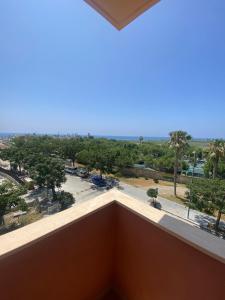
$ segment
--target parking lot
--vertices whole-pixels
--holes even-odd
[[[106,189],[99,188],[98,190],[95,186],[95,189],[93,183],[88,179],[84,179],[74,175],[70,175],[68,174],[66,175],[67,181],[62,185],[62,189],[65,191],[72,193],[75,198],[76,202],[77,203],[85,201],[95,197],[107,191],[106,190]]]

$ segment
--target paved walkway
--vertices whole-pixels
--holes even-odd
[[[161,205],[161,209],[180,218],[187,220],[188,208],[183,205],[177,203],[166,199],[161,197],[158,197],[158,201]],[[149,198],[147,195],[145,190],[120,182],[120,190],[128,195],[129,195],[146,203],[149,203]],[[193,222],[201,226],[207,227],[208,222],[215,222],[215,218],[206,214],[194,210],[190,210],[189,219],[189,221]],[[221,225],[225,227],[225,223],[221,221]]]
[[[83,179],[77,176],[71,175],[66,175],[67,180],[62,186],[62,190],[72,193],[75,198],[76,201],[75,204],[81,202],[94,198],[103,193],[107,191],[104,189],[93,189],[93,184],[87,180],[85,179]]]

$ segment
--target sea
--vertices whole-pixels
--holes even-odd
[[[127,141],[138,141],[140,136],[123,136],[105,135],[92,135],[96,138],[103,138],[116,140]],[[0,139],[4,139],[11,138],[17,136],[30,135],[34,134],[34,133],[10,133],[0,132]],[[168,138],[164,137],[145,137],[145,136],[143,137],[145,141],[155,141],[168,140]],[[48,135],[53,136],[63,136],[67,137],[69,136],[74,137],[72,136],[77,136],[77,134],[49,134],[48,132]],[[44,135],[42,134],[36,134],[36,132],[35,135]],[[86,136],[84,135],[79,135],[82,136]]]
[[[92,135],[96,138],[103,138],[116,140],[121,141],[138,141],[140,136],[126,136],[108,135]],[[11,133],[4,132],[0,132],[0,139],[8,139],[16,136],[31,135],[44,135],[45,133],[40,134],[41,133],[17,133],[9,132]],[[166,141],[170,138],[168,137],[155,137],[143,136],[145,142],[146,141]],[[58,137],[57,136],[63,137],[63,136],[67,137],[71,136],[70,137],[76,136],[79,134],[62,134],[46,133],[47,135]],[[195,138],[192,140],[199,141],[210,141],[213,139],[211,138]],[[88,136],[86,135],[79,135],[81,136]]]

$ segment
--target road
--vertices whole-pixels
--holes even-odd
[[[67,175],[67,181],[62,185],[62,189],[73,194],[76,200],[76,203],[79,203],[88,200],[106,192],[106,189],[98,189],[100,190],[93,189],[93,184],[89,180],[83,179],[79,177],[71,175]],[[179,218],[187,220],[187,215],[188,211],[187,207],[172,201],[166,199],[158,196],[158,201],[160,204],[162,210],[167,212]],[[141,201],[149,205],[149,198],[147,195],[145,190],[122,182],[120,182],[119,190],[124,193]],[[215,218],[194,210],[190,210],[190,213],[188,221],[192,222],[192,223],[206,227],[209,222],[215,222]],[[221,225],[225,227],[225,223],[221,221]]]
[[[166,199],[161,197],[158,197],[157,201],[159,202],[162,210],[180,218],[187,220],[187,218],[188,208],[183,205],[177,203]],[[147,204],[149,204],[149,198],[146,193],[146,191],[140,188],[129,185],[124,183],[120,183],[120,190],[126,194],[146,203]],[[207,227],[208,222],[215,222],[215,218],[203,213],[194,210],[190,210],[189,218],[188,220],[199,225]],[[225,228],[225,223],[221,221],[221,225]]]
[[[97,190],[98,189],[93,189],[93,184],[87,179],[83,179],[79,177],[71,175],[66,175],[67,180],[62,186],[62,190],[72,193],[75,198],[76,202],[74,203],[79,203],[90,199],[96,197],[101,194],[107,191],[105,189],[101,189]]]

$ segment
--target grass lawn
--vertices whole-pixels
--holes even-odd
[[[150,188],[158,188],[159,190],[159,196],[162,196],[161,197],[177,203],[180,204],[185,205],[185,200],[186,202],[185,196],[185,192],[187,189],[185,185],[183,184],[177,184],[177,192],[178,196],[176,197],[174,196],[173,191],[173,183],[171,182],[164,181],[160,180],[157,184],[151,179],[146,180],[145,178],[132,178],[120,177],[119,179],[120,181],[142,189],[146,190]],[[225,214],[223,214],[222,213],[221,220],[225,221]],[[216,217],[217,213],[215,212],[214,216]]]
[[[175,202],[179,204],[185,205],[186,199],[183,197],[177,197],[173,195],[171,195],[163,196],[159,194],[159,196],[160,196],[169,200]]]
[[[194,139],[190,141],[190,145],[193,146],[197,147],[202,148],[204,149],[209,147],[209,143],[212,141],[206,140],[202,140]],[[169,142],[167,141],[169,140],[154,140],[156,141],[152,140],[154,141],[149,141],[149,142],[161,145]]]
[[[159,192],[159,196],[180,204],[184,205],[185,199],[185,193],[187,189],[185,185],[183,184],[177,184],[177,197],[174,196],[173,191],[173,183],[167,181],[159,180],[159,183],[155,183],[152,179],[146,179],[141,177],[139,178],[134,178],[120,177],[119,179],[120,181],[145,190],[147,191],[150,188],[158,188]]]
[[[13,212],[9,213],[8,214],[4,216],[5,224],[0,226],[0,235],[11,231],[26,225],[30,224],[39,220],[44,217],[43,216],[43,215],[35,210],[36,209],[30,209],[27,214],[16,218],[13,217]]]

